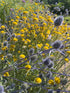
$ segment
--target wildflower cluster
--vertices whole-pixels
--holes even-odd
[[[66,87],[69,86],[68,77],[69,72],[66,66],[66,65],[69,61],[70,48],[69,42],[70,44],[70,35],[68,31],[70,31],[70,28],[67,27],[67,24],[64,24],[63,20],[63,16],[60,16],[55,19],[54,18],[53,14],[51,14],[44,6],[39,3],[34,3],[35,7],[28,7],[31,9],[28,11],[22,7],[18,9],[12,10],[7,18],[6,17],[5,25],[1,25],[0,28],[0,70],[0,76],[1,81],[4,86],[6,92],[9,93],[14,93],[12,92],[19,93],[27,93],[25,92],[34,93],[35,90],[35,93],[39,92],[40,93],[44,92],[45,93],[51,93],[48,91],[55,91],[58,93],[57,90],[64,91],[65,86]],[[42,7],[42,10],[38,10],[40,9],[37,7]],[[1,87],[1,91],[3,90],[2,86],[0,86]],[[64,67],[64,69],[60,69]],[[25,2],[25,1],[26,0],[22,1]]]

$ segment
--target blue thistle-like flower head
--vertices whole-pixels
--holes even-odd
[[[52,60],[48,66],[49,69],[50,67],[50,69],[54,67],[54,62]]]
[[[10,41],[11,38],[9,37],[8,36],[7,41]]]
[[[4,46],[8,46],[8,41],[4,41],[3,44]]]
[[[61,82],[62,85],[66,85],[67,83],[67,79],[62,79]]]
[[[61,7],[62,11],[65,7],[63,6]]]
[[[33,55],[32,57],[31,55],[31,61],[34,62],[37,60],[37,55]]]
[[[55,49],[58,49],[62,47],[62,42],[58,40],[56,40],[56,41],[52,43],[52,47]]]
[[[60,8],[58,7],[54,7],[54,10],[59,11],[60,11]]]
[[[56,5],[59,3],[55,2],[55,6]]]
[[[48,93],[53,93],[53,91],[54,90],[50,89],[49,88]]]
[[[52,73],[53,72],[49,71],[48,72],[46,75],[47,79],[48,78],[52,77]]]
[[[32,49],[29,49],[29,54],[33,54],[34,52],[34,48],[30,48]]]
[[[57,89],[56,93],[60,93],[61,90],[59,89]]]
[[[8,58],[12,58],[12,54],[10,53],[8,54],[7,55]]]
[[[15,34],[12,34],[12,37],[15,37]]]
[[[49,65],[51,63],[51,59],[49,58],[45,58],[43,61],[44,65]]]
[[[54,21],[54,25],[57,26],[61,26],[63,22],[64,19],[63,16],[58,16],[60,17],[56,17]]]

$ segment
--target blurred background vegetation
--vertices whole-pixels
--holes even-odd
[[[23,7],[26,9],[27,9],[28,5],[34,6],[36,5],[33,5],[33,2],[32,5],[30,1],[36,1],[43,2],[41,1],[45,2],[42,4],[45,5],[49,8],[49,10],[55,14],[61,15],[62,14],[65,18],[65,22],[66,20],[69,25],[70,23],[70,0],[25,0],[27,3],[26,4],[22,3],[22,0],[0,0],[0,22],[4,24],[6,16],[9,15],[11,7],[12,8],[16,8],[20,7],[18,8]],[[60,9],[60,11],[56,11],[58,10],[56,8]],[[69,12],[68,13],[68,14],[65,13]],[[54,10],[55,8],[56,10]],[[40,6],[40,8],[41,8],[41,7]],[[63,9],[63,7],[64,7],[64,8]],[[67,12],[67,10],[68,10],[68,11]]]
[[[70,9],[70,0],[40,0],[42,1],[46,4],[48,4],[52,6],[55,6],[56,1],[57,2],[59,6],[63,6],[64,4],[65,9]]]
[[[70,6],[70,0],[40,0],[43,1],[47,4],[55,4],[56,2],[62,4],[60,3],[64,4],[65,8],[69,8]]]
[[[63,15],[65,19],[65,22],[69,24],[70,26],[70,0],[39,0],[42,1],[46,4],[47,4],[48,8],[49,6],[50,11],[54,13],[59,15]],[[57,9],[56,10],[56,8],[57,8]],[[58,11],[57,12],[57,10],[58,10]]]

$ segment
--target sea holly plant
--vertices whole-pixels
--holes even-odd
[[[67,83],[67,80],[66,79],[62,79],[61,76],[62,74],[60,73],[58,73],[59,75],[59,76],[54,73],[55,71],[57,72],[56,70],[57,68],[57,64],[54,62],[56,59],[54,56],[55,60],[52,58],[54,57],[49,56],[50,51],[51,51],[53,50],[55,54],[56,51],[57,51],[61,54],[59,55],[64,57],[65,58],[66,58],[65,56],[65,52],[68,50],[64,51],[65,49],[60,47],[61,45],[62,47],[62,43],[61,43],[57,41],[56,41],[52,43],[52,48],[42,51],[39,53],[38,54],[36,53],[34,54],[34,50],[32,49],[31,53],[33,53],[32,55],[29,55],[29,59],[30,63],[27,61],[26,61],[12,65],[14,66],[14,69],[13,67],[8,69],[9,70],[5,70],[1,73],[3,74],[3,78],[5,81],[5,82],[2,83],[5,83],[6,81],[6,79],[8,80],[9,78],[13,80],[13,81],[15,80],[22,83],[24,86],[24,90],[28,89],[27,90],[27,91],[31,89],[30,88],[34,86],[38,86],[39,88],[43,89],[47,87],[47,89],[48,93],[50,93],[51,90],[52,92],[59,88],[59,86],[65,85]],[[27,82],[20,80],[19,80],[15,77],[10,77],[9,75],[9,71],[14,71],[12,70],[19,72],[21,71],[19,70],[25,69],[22,71],[26,71],[26,72],[25,76],[29,76],[28,74],[34,73],[33,74],[35,78],[35,80],[33,81]],[[41,56],[42,57],[43,52],[45,54],[46,52],[46,58],[44,58],[43,57],[43,62],[41,62],[37,61],[38,56]],[[25,64],[28,62],[28,64],[22,67],[19,67],[19,65],[20,65],[22,64],[20,63]],[[12,88],[13,89],[15,85],[10,85],[12,86],[8,86],[7,88],[9,87],[9,89],[8,90]],[[21,57],[21,58],[25,59],[24,58],[23,54]],[[52,88],[53,89],[49,89],[48,91],[48,87]],[[39,75],[34,75],[35,73],[35,72]],[[62,54],[62,52],[63,50],[64,52],[64,54]],[[67,73],[63,72],[63,74],[63,75]],[[58,47],[59,49],[61,51],[58,51]],[[54,50],[54,49],[57,50],[55,51]],[[37,55],[37,59],[36,56],[36,54]],[[59,58],[58,61],[60,61]],[[65,81],[66,83],[64,83]],[[29,51],[30,53],[30,50]],[[40,60],[42,61],[41,59]],[[16,69],[15,67],[16,66]]]

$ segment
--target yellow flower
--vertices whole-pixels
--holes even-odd
[[[21,17],[17,16],[15,17],[18,19]]]
[[[27,42],[31,42],[31,40],[27,39],[26,38]]]
[[[19,31],[22,33],[24,33],[24,30],[22,29]]]
[[[19,54],[21,51],[18,51]]]
[[[5,33],[5,31],[1,31],[0,33],[3,34]]]
[[[31,68],[31,65],[27,65],[24,67],[28,70],[32,69]]]
[[[54,85],[54,81],[51,79],[47,82],[51,85]]]
[[[6,46],[1,49],[4,51],[8,49],[9,48]]]
[[[45,56],[45,53],[43,53],[42,56]]]
[[[15,35],[18,36],[22,34],[18,33]]]
[[[28,19],[26,18],[28,17],[23,17],[24,20]]]
[[[10,45],[11,48],[15,48],[15,45]]]
[[[29,42],[26,41],[23,43],[27,44]]]
[[[37,34],[35,34],[35,37],[37,37]]]
[[[33,18],[33,21],[38,21],[38,18]]]
[[[69,33],[67,35],[69,38]]]
[[[3,4],[0,5],[3,6]]]
[[[25,40],[23,37],[22,41],[24,42]]]
[[[70,39],[70,37],[67,37],[67,39]]]
[[[25,62],[27,59],[28,58],[25,58]]]
[[[4,57],[2,57],[1,60],[4,61]]]
[[[11,19],[11,21],[14,21],[14,19]]]
[[[23,34],[19,35],[23,38],[25,35]]]
[[[43,19],[43,17],[41,16],[38,17],[41,19]]]
[[[41,78],[37,77],[36,79],[35,77],[35,81],[38,85],[39,84],[42,82]]]
[[[44,48],[45,50],[50,49],[46,46],[44,46]]]
[[[54,79],[57,84],[61,83],[60,82],[60,78],[59,77],[55,77]]]
[[[5,3],[3,0],[2,3]]]
[[[13,38],[13,41],[17,42],[19,40],[17,38]]]
[[[61,35],[63,33],[60,32],[58,32],[56,33]]]
[[[17,61],[17,58],[15,57],[13,58],[14,62]]]
[[[7,72],[5,72],[4,75],[5,77],[9,77],[9,73]]]
[[[49,31],[48,29],[47,34],[50,34],[50,30]]]
[[[29,49],[32,45],[28,45]]]
[[[63,59],[68,62],[69,62],[69,59],[67,58]]]
[[[37,47],[40,48],[42,47],[42,44],[37,44]]]
[[[18,57],[23,58],[25,58],[25,56],[26,55],[22,54]]]
[[[34,30],[34,24],[31,24],[31,26]]]
[[[7,63],[10,64],[10,62]]]
[[[20,21],[16,19],[15,22],[16,22]]]
[[[54,57],[54,55],[49,55],[52,57]]]
[[[17,22],[13,22],[13,25],[17,25]]]
[[[28,11],[23,11],[23,14],[28,14]]]
[[[46,45],[47,46],[49,47],[49,44],[47,42]]]
[[[68,51],[66,52],[70,54],[70,51]]]
[[[28,31],[28,29],[26,28],[22,29],[25,31]]]
[[[46,26],[46,23],[43,23],[43,26]]]
[[[1,29],[5,29],[5,26],[3,25],[2,24]]]

